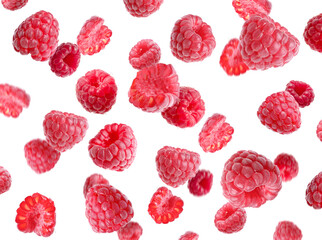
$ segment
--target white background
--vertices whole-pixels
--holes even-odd
[[[18,231],[15,222],[16,210],[25,197],[38,192],[54,200],[56,206],[57,223],[51,239],[118,239],[116,233],[98,234],[93,232],[85,216],[85,201],[83,195],[83,185],[86,178],[93,173],[100,173],[131,200],[135,212],[133,220],[139,222],[143,229],[142,240],[177,239],[187,230],[197,232],[201,239],[236,239],[272,239],[278,221],[289,220],[300,226],[305,240],[322,239],[321,224],[322,210],[315,210],[307,205],[305,199],[306,186],[322,169],[322,145],[315,133],[317,124],[322,117],[322,94],[321,73],[322,55],[310,49],[304,42],[303,32],[308,20],[322,12],[322,2],[318,0],[296,1],[292,0],[272,1],[271,17],[284,26],[301,41],[299,54],[289,63],[281,68],[262,71],[250,71],[239,77],[230,77],[220,68],[219,59],[223,48],[230,39],[239,36],[244,21],[235,12],[230,1],[199,0],[165,0],[159,11],[146,18],[134,18],[126,10],[122,0],[64,1],[30,0],[26,7],[12,13],[0,6],[0,55],[1,83],[8,83],[25,89],[31,96],[30,108],[24,110],[17,120],[0,115],[0,164],[11,173],[13,183],[10,190],[0,196],[0,239],[16,240],[40,239],[34,233],[25,234]],[[215,212],[227,201],[223,196],[220,180],[225,161],[238,150],[254,150],[272,160],[281,152],[293,154],[298,161],[300,169],[298,177],[285,184],[277,198],[256,209],[247,209],[247,221],[243,231],[229,235],[219,232],[214,225]],[[194,87],[199,91],[206,104],[205,117],[192,129],[180,129],[169,124],[157,113],[152,114],[141,111],[129,103],[127,93],[136,72],[128,62],[129,51],[138,41],[147,38],[153,39],[162,49],[161,63],[173,64],[177,72],[181,86]],[[79,68],[72,76],[61,79],[52,73],[47,62],[37,62],[28,57],[15,52],[12,46],[12,38],[14,31],[22,21],[39,10],[50,11],[58,21],[60,27],[59,42],[74,42],[85,21],[95,15],[102,17],[113,33],[111,41],[104,50],[94,56],[82,56]],[[166,145],[183,148],[200,153],[202,160],[201,169],[209,169],[214,175],[214,182],[211,192],[206,196],[199,198],[192,196],[185,185],[175,189],[169,187],[173,193],[184,200],[184,210],[178,219],[166,225],[156,225],[147,211],[150,199],[157,188],[165,185],[158,176],[155,165],[156,151]],[[26,163],[23,148],[26,143],[35,138],[44,138],[42,124],[44,115],[52,110],[64,111],[87,117],[90,126],[83,141],[62,155],[55,168],[48,173],[37,175]],[[310,83],[317,97],[309,107],[302,109],[302,127],[291,135],[281,135],[263,127],[257,117],[256,112],[263,100],[272,93],[282,91],[290,80],[299,80]],[[105,125],[115,122],[129,124],[133,129],[138,142],[137,155],[131,167],[123,172],[115,172],[97,167],[90,158],[87,149],[89,140]],[[211,57],[199,63],[185,63],[172,56],[169,46],[171,31],[176,20],[187,14],[198,15],[212,27],[217,44]],[[103,115],[97,115],[86,112],[76,99],[75,90],[76,80],[92,69],[101,69],[114,76],[118,89],[117,100],[111,111]],[[198,143],[198,136],[203,124],[213,113],[223,113],[235,130],[232,140],[225,148],[215,153],[204,153]]]

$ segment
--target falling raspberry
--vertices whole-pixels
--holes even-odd
[[[304,82],[300,81],[296,81],[292,80],[286,86],[286,91],[288,91],[295,99],[299,105],[299,107],[303,107],[301,108],[308,106],[313,102],[315,95],[311,86]]]
[[[246,20],[249,19],[250,16],[254,14],[260,14],[269,15],[270,11],[271,11],[272,5],[268,0],[233,0],[232,4],[236,11],[240,17]]]
[[[191,194],[192,194],[195,196],[203,196],[209,193],[211,189],[213,182],[213,176],[211,172],[206,170],[199,170],[194,177],[189,180],[188,183],[188,188]]]
[[[321,142],[322,140],[322,120],[320,121],[319,122],[317,126],[316,132],[317,136]]]
[[[146,17],[157,11],[160,7],[163,2],[163,0],[123,0],[124,3],[127,10],[132,16],[137,17]]]
[[[87,194],[89,190],[89,189],[97,185],[102,184],[109,185],[109,181],[105,179],[102,175],[98,174],[91,174],[86,180],[84,184],[83,191],[83,192],[85,199]]]
[[[277,226],[273,236],[273,240],[301,240],[302,238],[302,233],[300,229],[294,223],[290,221],[280,221]]]
[[[0,194],[2,194],[6,192],[10,189],[12,180],[11,177],[10,173],[7,170],[1,166],[0,167]]]
[[[289,181],[294,178],[298,175],[299,168],[298,163],[294,157],[292,155],[284,153],[282,153],[278,155],[274,161],[274,164],[279,168],[282,179],[282,181],[286,182]]]
[[[28,2],[28,0],[1,0],[1,2],[4,8],[8,9],[9,10],[14,11],[19,9],[25,6]]]
[[[128,224],[123,227],[119,230],[117,232],[119,239],[120,240],[139,240],[143,232],[143,230],[139,223],[135,222],[129,222]]]
[[[306,200],[307,204],[315,209],[321,209],[322,207],[322,172],[321,172],[317,175],[316,175],[308,185],[306,191]]]
[[[318,14],[320,15],[315,16],[309,20],[306,26],[303,34],[305,42],[309,45],[311,49],[320,52],[322,52],[322,31],[321,27],[322,21],[322,14]]]
[[[193,232],[189,231],[186,232],[186,233],[180,236],[179,240],[197,240],[199,239],[199,235]]]

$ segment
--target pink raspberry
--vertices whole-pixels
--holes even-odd
[[[322,21],[322,13],[316,16],[315,16],[309,20],[306,26],[303,34],[305,42],[309,45],[311,49],[320,52],[322,52],[322,31],[321,27]]]
[[[0,167],[0,194],[2,194],[6,192],[10,189],[12,180],[11,177],[10,173],[7,170],[1,166]]]
[[[137,17],[146,17],[157,11],[160,7],[163,2],[163,0],[123,0],[124,3],[127,10],[132,16]]]
[[[91,174],[86,180],[84,184],[83,191],[83,192],[85,199],[87,194],[89,190],[89,189],[97,185],[102,184],[109,185],[109,181],[105,179],[102,175],[98,174]]]
[[[4,8],[5,8],[12,11],[17,10],[25,6],[28,2],[28,0],[1,0],[1,2]]]
[[[271,11],[272,5],[268,0],[233,0],[232,4],[236,11],[240,17],[246,20],[249,19],[250,16],[254,14],[260,14],[269,15],[270,11]]]
[[[186,232],[186,233],[180,236],[179,240],[197,240],[199,239],[199,235],[193,232],[189,231]]]
[[[274,233],[273,239],[276,240],[301,240],[302,238],[302,233],[300,229],[292,222],[288,221],[282,221],[280,222],[279,222]]]
[[[306,191],[306,200],[307,204],[315,209],[321,209],[322,207],[322,172],[321,172],[317,175],[316,175],[308,185]]]
[[[213,182],[213,175],[210,171],[204,170],[199,170],[194,177],[189,180],[188,183],[188,188],[191,194],[192,194],[195,196],[202,196],[207,194],[210,192]]]
[[[295,99],[299,105],[299,107],[303,107],[301,108],[308,106],[313,102],[315,95],[312,88],[307,84],[304,82],[291,80],[286,86],[286,91],[288,91]]]
[[[317,136],[320,140],[321,142],[322,140],[322,119],[318,124],[316,132]]]
[[[298,163],[294,157],[292,155],[284,153],[282,153],[278,155],[274,161],[274,164],[279,168],[282,179],[282,181],[286,182],[289,181],[294,178],[298,175],[299,168]]]
[[[139,240],[143,232],[143,230],[139,223],[135,222],[129,222],[129,223],[117,231],[117,232],[119,239],[120,240]]]

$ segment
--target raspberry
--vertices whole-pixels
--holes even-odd
[[[51,67],[51,71],[55,73],[57,76],[61,77],[65,77],[69,76],[74,73],[77,69],[79,65],[81,55],[77,45],[76,44],[68,43],[62,43],[62,44],[58,46],[54,54],[50,57],[49,62],[49,66]]]
[[[204,115],[205,111],[205,105],[203,100],[202,100],[199,92],[193,88],[187,87],[180,87],[179,99],[173,106],[166,109],[162,112],[162,117],[167,120],[168,123],[181,128],[192,127],[199,122]]]
[[[55,206],[53,201],[51,199],[44,196],[38,193],[35,193],[31,196],[26,197],[24,201],[20,203],[20,205],[17,211],[17,215],[15,221],[19,230],[25,233],[35,232],[38,236],[49,237],[53,233],[56,222]]]
[[[265,101],[262,103],[257,112],[257,115],[263,125],[272,130],[281,134],[289,134],[297,130],[301,125],[301,114],[299,110],[299,106],[295,99],[290,93],[286,91],[275,93],[267,97]]]
[[[151,216],[153,219],[157,224],[162,224],[160,223],[166,224],[170,222],[172,222],[177,218],[178,218],[180,214],[183,210],[183,207],[184,203],[182,199],[178,197],[173,195],[171,191],[165,187],[160,187],[153,195],[151,199],[150,203],[148,207],[148,211]]]
[[[47,114],[46,114],[45,118],[43,122],[44,133],[46,137],[48,144],[58,151],[63,152],[67,150],[72,148],[75,144],[79,143],[84,137],[88,128],[87,119],[83,117],[75,115],[71,113],[62,112],[54,110]]]
[[[92,228],[94,232],[100,233],[113,232],[118,230],[124,226],[132,219],[134,214],[131,202],[127,198],[123,193],[113,187],[109,185],[97,185],[91,188],[90,188],[86,196],[86,215]]]
[[[221,207],[216,213],[214,222],[217,229],[222,232],[225,233],[229,233],[227,234],[238,232],[238,231],[242,230],[246,222],[246,216],[247,218],[246,212],[243,208],[239,208],[235,207],[229,203],[227,203]]]
[[[231,139],[234,132],[234,129],[229,124],[225,122],[226,118],[225,116],[216,113],[209,117],[199,134],[199,144],[205,152],[215,152],[223,148]]]
[[[150,39],[144,39],[140,41],[131,49],[129,56],[129,61],[133,68],[140,70],[151,66],[159,62],[161,57],[161,50],[157,43]]]
[[[282,180],[282,181],[286,182],[289,181],[294,178],[298,175],[299,168],[298,163],[294,157],[292,155],[284,153],[282,153],[278,155],[274,161],[274,164],[279,168]]]
[[[282,187],[282,181],[278,167],[265,157],[253,151],[248,151],[242,150],[234,154],[225,164],[221,180],[221,184],[223,188],[223,195],[236,207],[244,208],[245,207],[251,207],[258,208],[268,200],[273,200],[281,189]]]
[[[50,170],[55,166],[59,159],[61,154],[49,145],[46,141],[39,139],[34,139],[27,143],[24,147],[25,157],[29,166],[37,173],[40,174],[46,172]]]
[[[128,94],[130,103],[144,111],[151,112],[159,112],[164,110],[169,107],[173,106],[176,102],[179,96],[179,88],[178,77],[174,69],[171,64],[169,65],[159,63],[152,66],[144,69],[138,72],[136,77],[133,81]]]
[[[322,31],[321,27],[322,21],[322,14],[318,14],[320,15],[315,16],[309,20],[305,28],[304,33],[304,38],[305,42],[309,45],[311,49],[320,52],[322,52]]]
[[[195,176],[201,163],[200,155],[197,153],[189,151],[185,149],[176,148],[167,146],[165,146],[158,151],[156,158],[156,163],[157,169],[159,176],[164,183],[175,188],[186,183],[190,179]]]
[[[269,15],[270,11],[271,11],[272,5],[268,0],[233,0],[232,4],[239,16],[245,20],[249,19],[250,16],[254,14],[260,14]]]
[[[120,229],[119,229],[117,233],[120,240],[138,240],[141,236],[143,232],[143,230],[141,226],[136,222],[129,222],[129,223]]]
[[[53,55],[58,45],[59,25],[57,21],[51,13],[44,11],[40,11],[28,17],[24,22],[23,21],[15,31],[13,37],[13,44],[15,51],[19,52],[23,55],[31,54],[32,58],[37,61],[45,61],[49,59],[51,55]]]
[[[243,60],[248,67],[253,70],[265,70],[272,67],[280,67],[291,61],[292,58],[298,54],[300,44],[299,40],[294,36],[288,32],[288,30],[267,16],[251,15],[249,19],[244,23],[240,37],[240,50]]]
[[[238,76],[244,73],[249,70],[248,66],[244,63],[240,52],[239,45],[239,40],[235,38],[231,39],[225,47],[220,58],[220,65],[229,76],[233,76],[231,75]]]
[[[2,3],[4,8],[5,8],[12,11],[17,10],[25,6],[28,2],[28,0],[1,0],[1,4]]]
[[[300,229],[292,222],[288,221],[282,221],[280,222],[279,222],[274,233],[273,239],[276,240],[301,240],[302,238],[302,233]]]
[[[0,84],[0,112],[4,114],[5,116],[10,117],[16,118],[19,116],[23,109],[28,107],[30,103],[30,96],[23,90],[17,87],[7,84]]]
[[[199,239],[199,235],[193,232],[189,231],[186,232],[186,233],[181,236],[180,236],[179,240],[197,240]]]
[[[10,189],[12,180],[11,177],[10,173],[4,168],[0,166],[0,194],[2,194],[6,192]]]
[[[188,183],[188,188],[191,194],[192,194],[195,196],[202,196],[207,194],[210,192],[213,182],[213,175],[210,171],[204,170],[199,170],[194,177],[189,180]]]
[[[315,96],[312,88],[306,83],[300,81],[296,81],[292,80],[286,86],[286,91],[288,91],[295,99],[299,105],[299,107],[303,107],[302,108],[310,105],[313,101]]]
[[[124,124],[113,123],[105,126],[95,137],[90,140],[88,148],[90,156],[95,164],[100,167],[107,169],[118,171],[122,171],[130,167],[134,160],[136,153],[137,142],[132,129],[128,126]]]
[[[320,140],[321,142],[322,140],[322,120],[321,120],[318,125],[317,128],[316,132],[317,136]]]
[[[114,78],[107,73],[99,69],[95,69],[86,73],[85,76],[81,77],[78,81],[76,85],[76,95],[78,100],[85,109],[90,112],[101,114],[105,113],[110,110],[116,101],[117,91],[117,87]]]
[[[146,17],[157,11],[160,7],[163,2],[163,0],[123,0],[124,3],[127,10],[132,16],[137,17]]]
[[[103,25],[104,21],[105,20],[101,18],[96,16],[92,16],[89,20],[86,21],[77,37],[77,44],[81,53],[84,55],[92,55],[101,51],[110,41],[110,37],[112,36],[112,32],[107,26]]]
[[[308,185],[306,191],[306,198],[307,204],[315,209],[321,209],[322,207],[322,172],[321,172],[317,175],[316,175]]]
[[[171,40],[170,45],[172,53],[176,58],[185,62],[192,62],[201,61],[210,56],[212,52],[216,45],[215,39],[213,35],[211,27],[203,21],[199,16],[193,15],[186,15],[180,19],[176,22],[171,34]]]
[[[102,184],[109,185],[109,181],[105,179],[102,175],[98,174],[91,174],[86,180],[84,184],[83,191],[83,192],[85,199],[87,194],[89,190],[89,189],[97,185]]]

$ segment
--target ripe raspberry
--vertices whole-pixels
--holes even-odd
[[[25,6],[28,2],[28,0],[1,0],[3,7],[7,9],[12,11],[17,10]]]
[[[30,96],[23,90],[17,87],[7,84],[0,84],[0,112],[4,114],[5,116],[10,117],[16,118],[19,116],[23,109],[28,107],[30,103]]]
[[[204,115],[205,111],[205,105],[203,100],[202,100],[199,92],[193,88],[187,87],[180,87],[179,99],[173,106],[166,109],[162,113],[162,117],[166,119],[168,123],[176,126],[181,128],[192,127],[199,122]]]
[[[189,180],[188,183],[188,188],[191,194],[192,194],[195,196],[202,196],[207,194],[210,192],[213,182],[213,175],[210,171],[204,170],[199,170],[194,177]]]
[[[274,161],[274,164],[279,168],[282,180],[282,181],[286,182],[289,181],[294,178],[298,175],[299,168],[298,163],[294,157],[292,155],[284,153],[282,153],[278,155]]]
[[[159,62],[161,57],[161,50],[157,43],[150,39],[144,39],[140,41],[131,49],[129,56],[129,61],[133,68],[140,70],[151,66]]]
[[[84,184],[83,191],[83,192],[85,199],[87,194],[89,190],[89,189],[95,186],[100,184],[101,185],[109,185],[109,181],[105,179],[102,175],[98,174],[93,174],[87,178]]]
[[[2,194],[6,192],[10,189],[12,180],[11,177],[10,173],[4,168],[0,166],[0,194]]]
[[[94,232],[100,233],[113,232],[118,230],[124,226],[133,218],[134,214],[131,202],[127,198],[123,193],[113,187],[109,185],[97,185],[89,189],[89,190],[86,196],[86,215],[92,228]]]
[[[53,55],[58,45],[59,25],[57,21],[51,13],[44,11],[40,11],[28,17],[24,22],[22,22],[19,26],[14,33],[13,40],[13,44],[15,51],[19,52],[23,55],[31,54],[32,58],[37,61],[45,61],[49,59],[51,55]]]
[[[281,221],[283,222],[279,222],[274,233],[273,239],[276,240],[301,240],[302,238],[302,233],[300,229],[292,222],[288,221]]]
[[[272,130],[281,134],[288,134],[293,132],[297,130],[301,125],[301,115],[298,104],[290,93],[286,91],[275,93],[267,97],[265,101],[262,103],[257,112],[257,115],[263,125]]]
[[[172,222],[177,218],[178,218],[180,214],[183,210],[183,207],[184,203],[182,199],[178,197],[173,195],[171,191],[165,187],[160,187],[153,195],[151,199],[150,203],[148,207],[148,211],[151,216],[156,223],[159,224],[163,223],[164,224],[168,224],[166,223]]]
[[[230,233],[234,233],[239,231],[242,230],[246,222],[246,218],[247,218],[246,212],[243,208],[239,208],[235,207],[229,203],[227,203],[217,211],[214,222],[217,229],[222,232],[230,234]]]
[[[157,11],[160,7],[163,2],[163,0],[123,0],[124,3],[127,10],[132,16],[137,17],[146,17]]]
[[[303,107],[302,108],[310,105],[313,101],[315,96],[312,88],[306,83],[300,81],[296,81],[292,80],[286,86],[286,91],[288,91],[295,99],[299,105],[299,107]]]
[[[288,32],[288,30],[267,16],[251,15],[249,19],[244,23],[240,37],[240,50],[243,60],[248,67],[253,70],[265,70],[272,67],[280,67],[289,62],[298,53],[300,44],[299,40],[294,36]]]
[[[68,43],[62,43],[62,44],[58,46],[54,54],[50,57],[49,62],[49,66],[51,67],[51,71],[55,73],[57,76],[61,77],[65,77],[69,76],[74,73],[77,69],[79,65],[81,55],[77,45],[76,44]]]
[[[25,233],[35,232],[38,236],[49,237],[53,233],[56,222],[55,206],[53,201],[51,199],[44,196],[38,193],[35,193],[31,196],[26,197],[24,201],[20,203],[20,205],[17,211],[17,215],[15,221],[19,230]]]
[[[239,40],[235,38],[231,39],[225,47],[220,58],[220,65],[229,76],[233,76],[231,75],[238,76],[244,73],[249,70],[248,66],[244,63],[240,52],[239,45]]]
[[[167,146],[165,146],[158,151],[156,158],[156,163],[157,169],[159,176],[164,183],[175,188],[186,183],[190,179],[195,176],[201,163],[200,155],[197,153],[189,151],[185,149],[176,148]]]
[[[133,81],[128,94],[130,103],[144,111],[151,112],[159,112],[165,110],[165,109],[174,105],[178,99],[179,95],[179,86],[178,77],[174,69],[171,64],[169,65],[159,63],[152,66],[144,69],[138,72],[136,77]]]
[[[321,120],[318,125],[317,128],[316,132],[317,136],[320,140],[321,142],[322,140],[322,120]]]
[[[233,0],[232,4],[239,16],[245,20],[249,19],[250,16],[254,14],[260,14],[269,15],[270,11],[271,11],[272,5],[268,0]]]
[[[179,240],[197,240],[199,239],[199,235],[193,232],[189,231],[186,232],[186,233],[181,236],[180,236]]]
[[[322,172],[321,172],[317,175],[316,175],[308,185],[306,191],[306,198],[307,204],[315,209],[321,209],[322,207]]]
[[[89,20],[86,21],[77,37],[77,44],[81,53],[84,55],[92,55],[101,51],[110,41],[110,37],[112,36],[112,32],[107,26],[103,25],[104,21],[105,20],[101,18],[96,16],[92,16]]]
[[[282,181],[278,167],[265,157],[253,151],[246,151],[242,150],[234,154],[225,164],[221,180],[221,184],[223,188],[223,194],[234,206],[239,208],[250,207],[258,208],[268,200],[273,200],[281,189],[282,187]]]
[[[180,19],[176,22],[171,34],[171,40],[170,45],[172,53],[175,57],[185,62],[192,62],[201,61],[210,56],[212,52],[216,45],[215,39],[213,35],[211,27],[203,21],[199,16],[191,15],[186,15]]]
[[[88,128],[87,119],[83,117],[75,115],[71,113],[62,112],[53,110],[45,116],[43,123],[44,133],[46,137],[48,144],[58,151],[63,152],[67,150],[72,148],[75,144],[79,143],[84,137]]]
[[[55,166],[59,159],[61,154],[49,145],[46,141],[39,139],[34,139],[27,143],[24,147],[25,157],[29,166],[37,173],[40,174],[46,172],[50,170]]]
[[[76,85],[76,95],[78,100],[85,109],[90,112],[101,114],[105,113],[110,110],[116,101],[117,91],[117,87],[114,78],[107,73],[99,69],[95,69],[86,73],[85,76],[81,77],[78,81]]]
[[[199,144],[205,152],[215,152],[221,149],[228,144],[228,143],[231,139],[234,132],[234,128],[229,125],[230,124],[225,122],[226,118],[225,116],[216,113],[209,117],[199,134]]]
[[[322,14],[318,14],[320,15],[315,16],[309,20],[306,27],[305,26],[304,35],[303,33],[305,42],[309,45],[311,49],[316,50],[314,51],[322,52],[322,31],[321,27],[322,21]]]
[[[120,240],[138,240],[141,236],[143,232],[143,230],[141,226],[136,222],[129,222],[129,223],[117,231],[118,236]]]

